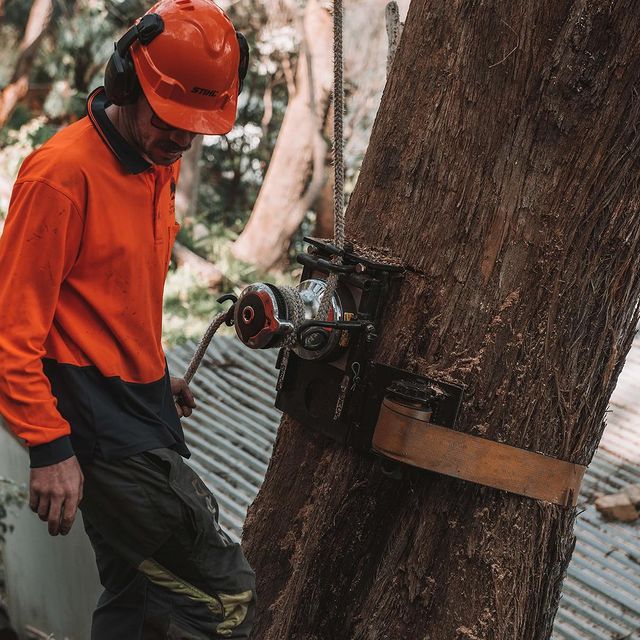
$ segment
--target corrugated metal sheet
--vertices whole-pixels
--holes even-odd
[[[183,424],[192,456],[189,462],[215,494],[220,506],[220,522],[235,538],[239,539],[247,508],[256,495],[265,475],[281,414],[274,406],[277,372],[275,368],[276,352],[272,350],[251,350],[234,338],[223,336],[214,338],[199,369],[190,386],[196,397],[197,409]],[[169,368],[173,375],[183,375],[197,346],[190,342],[166,352]]]
[[[581,494],[581,512],[576,521],[576,547],[564,586],[560,609],[556,618],[553,635],[553,640],[640,640],[640,526],[636,523],[605,522],[592,505],[595,494],[616,492],[629,484],[640,483],[640,339],[636,339],[611,401],[607,427],[599,449],[585,477]],[[257,493],[266,471],[281,413],[273,408],[276,380],[275,351],[252,351],[233,338],[216,336],[192,385],[198,400],[198,409],[184,424],[193,456],[190,462],[216,494],[221,508],[221,523],[238,539],[247,508]],[[186,369],[196,345],[189,343],[170,351],[167,356],[172,374],[179,375]]]
[[[585,476],[581,493],[581,505],[584,511],[578,516],[575,529],[576,546],[564,585],[560,609],[556,618],[553,636],[554,640],[640,640],[640,523],[605,522],[592,504],[598,493],[615,493],[630,484],[640,484],[640,338],[636,338],[611,399],[606,428],[601,443]]]

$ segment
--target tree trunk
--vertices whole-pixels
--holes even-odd
[[[418,0],[413,1],[348,215],[347,236],[365,246],[388,250],[407,264],[406,276],[391,296],[375,360],[466,385],[466,392],[456,429],[580,464],[589,464],[603,430],[605,410],[635,330],[640,292],[640,197],[638,182],[640,100],[637,87],[640,52],[638,8],[631,0],[605,4],[581,0],[486,2]],[[542,640],[549,638],[563,578],[572,551],[574,510],[414,469],[401,482],[385,478],[372,460],[340,447],[286,418],[280,429],[266,480],[247,521],[244,544],[258,577],[259,609],[253,637],[263,640],[408,640]]]
[[[215,288],[219,287],[225,277],[222,271],[214,264],[195,253],[187,247],[176,241],[173,247],[172,255],[178,267],[187,267],[198,279],[200,283],[205,285],[210,288]]]
[[[176,218],[179,223],[188,225],[193,223],[191,219],[194,215],[196,211],[198,190],[200,182],[200,161],[202,156],[203,140],[203,136],[200,135],[195,137],[190,149],[183,156],[180,167],[180,178],[177,185],[176,198]]]
[[[305,45],[299,58],[296,79],[296,92],[290,99],[266,176],[247,225],[231,248],[235,257],[265,269],[270,268],[280,261],[285,254],[291,238],[322,189],[325,177],[324,165],[327,147],[322,134],[323,123],[332,83],[332,60],[331,55],[332,29],[330,13],[316,0],[309,0],[305,9],[302,29]]]
[[[313,236],[326,239],[333,238],[334,234],[334,177],[330,175],[321,192],[316,204],[316,219]]]
[[[52,0],[34,0],[29,16],[23,37],[19,47],[19,54],[11,80],[0,92],[0,127],[4,127],[19,101],[27,95],[29,84],[29,74],[39,47],[40,42],[50,23],[52,10]]]

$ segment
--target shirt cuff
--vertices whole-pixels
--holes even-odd
[[[33,446],[29,448],[30,460],[30,467],[35,468],[47,466],[59,463],[75,455],[71,443],[70,437],[67,434],[53,441],[39,445]]]

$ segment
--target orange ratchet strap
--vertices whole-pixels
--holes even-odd
[[[567,507],[576,505],[580,486],[586,467],[433,424],[429,422],[432,412],[406,406],[386,396],[381,407],[373,438],[373,449],[386,457],[420,468],[517,494]]]

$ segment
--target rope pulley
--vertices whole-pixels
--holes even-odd
[[[345,325],[343,321],[353,316],[355,304],[349,290],[343,287],[338,287],[331,297],[326,321],[316,320],[321,301],[327,290],[327,281],[320,278],[311,278],[302,281],[288,296],[281,287],[268,283],[255,283],[245,288],[239,296],[234,312],[234,324],[238,338],[250,348],[277,348],[284,347],[290,337],[293,337],[293,350],[300,356],[307,359],[329,358],[336,355],[346,344],[340,333],[333,330],[338,328],[349,329],[351,325]],[[295,322],[296,308],[301,306],[302,310],[298,323]],[[297,296],[299,300],[291,302],[292,296]]]

